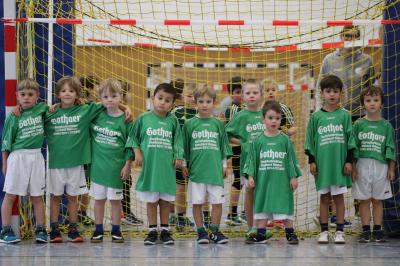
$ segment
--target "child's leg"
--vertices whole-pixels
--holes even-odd
[[[1,210],[2,224],[3,226],[12,224],[11,223],[11,220],[12,208],[15,201],[17,197],[17,195],[10,194],[6,193],[2,203]]]
[[[185,214],[186,212],[186,185],[182,184],[177,184],[176,189],[176,197],[175,204],[176,212],[178,215],[181,214]]]
[[[230,197],[230,213],[229,213],[231,217],[230,217],[231,219],[237,217],[238,215],[237,209],[238,205],[238,203],[240,196],[240,190],[233,185],[231,186]]]
[[[372,197],[373,215],[373,217],[374,227],[378,225],[378,226],[382,226],[383,214],[383,204],[382,200],[373,199]],[[376,230],[375,228],[374,230]]]
[[[160,214],[160,222],[162,227],[168,227],[168,222],[170,206],[170,202],[161,199],[159,200]]]
[[[121,200],[110,200],[111,206],[112,226],[113,225],[120,225],[121,223],[121,215],[122,209]]]
[[[221,221],[222,211],[222,204],[212,204],[212,206],[211,221],[212,225],[219,225]]]
[[[69,220],[71,224],[76,224],[77,222],[77,214],[79,205],[78,198],[77,196],[73,196],[67,195],[68,200],[68,204],[67,206],[68,210]]]
[[[34,212],[36,221],[36,226],[42,226],[44,225],[45,215],[45,209],[44,205],[43,198],[42,196],[31,196],[31,201],[34,208]]]
[[[327,194],[321,194],[320,197],[320,223],[323,224],[328,223],[329,210],[330,200],[331,202],[331,197],[330,193],[325,193]]]
[[[193,204],[193,214],[195,222],[197,228],[203,227],[203,217],[202,208],[202,204]]]
[[[284,221],[285,229],[288,228],[292,228],[293,230],[293,220],[287,219],[285,220]]]
[[[254,189],[245,186],[245,194],[244,205],[246,214],[247,222],[249,228],[250,230],[253,226],[253,213],[254,195]]]
[[[344,231],[342,230],[344,229],[339,227],[343,227],[344,223],[345,209],[344,198],[343,194],[338,194],[340,195],[334,195],[333,197],[336,207],[336,214],[337,222],[336,220],[337,226],[337,231]]]
[[[61,198],[62,197],[61,195],[59,196],[51,195],[50,213],[50,220],[51,224],[57,224],[58,222],[59,211]]]
[[[363,227],[366,226],[370,227],[371,215],[370,207],[371,199],[367,199],[369,200],[363,200],[359,201],[359,207],[361,219],[361,222]]]
[[[100,200],[95,200],[94,207],[95,224],[98,225],[103,225],[104,216],[105,206],[106,199],[102,199]]]
[[[147,215],[149,226],[149,228],[151,228],[155,226],[156,229],[157,227],[157,213],[158,201],[156,202],[148,202],[147,205]]]
[[[80,207],[80,211],[83,215],[87,215],[86,212],[87,212],[87,208],[89,204],[90,198],[89,199],[89,194],[87,193],[80,196],[80,204],[79,209]]]

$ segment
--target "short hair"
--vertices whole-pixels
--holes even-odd
[[[363,106],[364,106],[364,102],[365,96],[380,96],[382,104],[383,102],[384,94],[382,89],[380,88],[382,87],[374,86],[370,86],[372,87],[368,87],[363,90],[362,91],[360,95],[360,101],[362,105]]]
[[[340,78],[334,75],[329,75],[324,77],[323,77],[320,82],[320,88],[322,92],[325,89],[331,88],[343,90],[343,83]]]
[[[248,85],[255,85],[259,88],[261,93],[263,93],[262,84],[261,86],[260,82],[255,79],[247,79],[244,83],[242,87],[242,93]]]
[[[345,25],[341,31],[340,36],[344,36],[345,34],[349,32],[356,31],[356,34],[353,36],[356,38],[360,38],[360,36],[361,36],[359,27],[356,25],[347,25],[346,27]]]
[[[214,89],[212,89],[205,85],[203,85],[196,89],[194,93],[194,98],[197,103],[198,98],[202,97],[202,96],[206,95],[213,99],[213,102],[217,101],[216,100],[216,93]]]
[[[98,92],[100,96],[104,93],[106,92],[115,93],[121,94],[122,97],[122,89],[121,82],[115,79],[110,78],[102,81],[99,85]]]
[[[30,78],[28,78],[23,80],[22,80],[18,82],[17,87],[17,91],[20,91],[26,89],[30,89],[35,91],[39,93],[39,84],[34,80]]]
[[[227,89],[230,95],[232,94],[234,90],[238,89],[242,90],[242,85],[245,81],[242,77],[238,76],[235,76],[230,79],[232,80],[229,80],[227,85]]]
[[[272,110],[278,113],[282,114],[282,109],[280,104],[279,103],[279,102],[273,100],[271,101],[265,101],[263,105],[262,110],[263,117],[265,117],[266,113],[270,110]]]
[[[178,78],[178,79],[171,81],[170,84],[175,88],[177,96],[179,97],[183,94],[184,86],[185,88],[185,83],[183,79]]]
[[[99,80],[96,76],[92,75],[87,75],[89,76],[84,75],[79,78],[79,80],[81,84],[84,96],[87,97],[89,96],[89,90],[93,90],[95,86],[99,84]]]
[[[263,80],[262,79],[261,84],[263,88],[264,91],[268,86],[273,85],[275,88],[276,86],[277,91],[279,89],[279,85],[278,84],[275,80],[268,78],[267,78]]]
[[[173,101],[175,101],[177,96],[177,93],[175,87],[169,83],[161,83],[155,88],[153,96],[154,95],[155,97],[157,93],[161,91],[165,91],[164,92],[172,95],[173,97]]]
[[[65,85],[69,85],[76,93],[78,98],[82,97],[81,96],[81,90],[82,86],[78,78],[73,76],[65,76],[58,80],[56,84],[56,88],[55,91],[56,95],[59,95],[60,92],[64,86]]]

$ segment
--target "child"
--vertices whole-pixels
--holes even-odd
[[[184,122],[192,118],[196,115],[197,111],[194,107],[194,101],[193,94],[196,88],[196,84],[184,84],[183,80],[178,79],[170,83],[175,87],[177,91],[178,98],[176,102],[177,107],[171,112],[178,118],[179,123],[182,129]],[[173,218],[170,214],[170,220],[172,223],[176,223],[176,230],[181,231],[187,226],[192,226],[194,225],[190,219],[186,217],[186,213],[187,205],[186,207],[187,180],[182,174],[181,169],[177,169],[176,174],[176,181],[177,189],[175,205],[172,205],[171,213],[174,213],[174,206],[176,209],[177,217]],[[182,98],[182,92],[184,97],[178,103],[178,99]],[[183,90],[179,89],[183,86]]]
[[[394,180],[395,174],[394,174],[396,155],[394,139],[394,129],[388,121],[382,118],[381,111],[382,111],[383,93],[380,87],[370,87],[361,92],[360,96],[362,104],[366,111],[366,116],[357,120],[354,125],[354,136],[356,143],[355,159],[357,160],[352,174],[354,185],[352,192],[354,199],[360,200],[360,211],[362,226],[362,232],[358,241],[362,243],[370,242],[371,236],[370,222],[371,216],[370,206],[372,202],[373,223],[374,222],[372,237],[377,242],[384,242],[382,226],[383,206],[383,200],[392,197],[390,181]]]
[[[226,175],[226,158],[232,154],[222,122],[212,116],[216,97],[216,92],[204,86],[200,89],[196,90],[194,96],[198,112],[198,115],[186,122],[183,128],[183,140],[184,144],[185,158],[188,163],[188,168],[183,168],[184,176],[190,176],[189,187],[190,202],[193,204],[193,213],[197,229],[198,236],[197,240],[198,244],[209,243],[209,239],[219,244],[227,243],[228,239],[219,231],[219,226],[222,214],[222,204],[225,202],[224,197],[224,178]],[[212,204],[211,223],[210,227],[211,232],[208,238],[208,236],[203,224],[202,206],[206,201],[207,193],[209,202]]]
[[[156,87],[153,98],[154,110],[141,114],[135,123],[128,139],[126,147],[133,147],[135,154],[135,162],[138,166],[142,165],[142,171],[137,181],[136,188],[139,199],[147,203],[147,213],[149,225],[149,232],[144,241],[144,245],[154,245],[158,239],[157,224],[157,208],[159,205],[160,211],[161,232],[160,238],[164,244],[175,244],[168,227],[168,219],[170,206],[170,202],[175,201],[176,187],[176,173],[175,168],[181,168],[183,157],[183,152],[181,134],[179,123],[176,117],[170,113],[176,97],[176,90],[171,84],[163,83]]]
[[[244,177],[243,172],[243,167],[246,161],[249,150],[253,141],[265,130],[265,126],[262,122],[262,113],[259,106],[262,98],[262,85],[253,79],[248,79],[243,85],[242,94],[242,98],[247,107],[236,114],[230,122],[226,126],[226,131],[231,144],[237,145],[241,145],[240,168],[241,183],[245,186],[245,195],[244,204],[249,230],[246,235],[250,242],[256,230],[253,226],[253,211],[254,189],[247,186],[247,178]],[[267,231],[268,235],[272,235],[271,231]]]
[[[266,125],[266,129],[263,134],[253,141],[251,150],[248,157],[244,172],[248,175],[249,186],[255,188],[254,195],[254,216],[257,226],[257,234],[253,239],[253,243],[265,243],[267,239],[266,234],[266,228],[268,219],[273,220],[284,220],[286,237],[289,244],[298,244],[298,239],[294,231],[293,226],[294,203],[293,194],[298,185],[297,178],[296,164],[297,160],[292,141],[286,134],[282,133],[279,129],[282,117],[282,112],[281,105],[275,101],[267,101],[263,107],[264,124]]]
[[[33,204],[36,223],[35,237],[36,243],[46,243],[48,239],[46,230],[44,224],[45,214],[43,198],[45,187],[45,163],[41,150],[44,139],[44,121],[43,117],[47,109],[47,105],[40,103],[36,103],[39,96],[39,86],[35,80],[27,79],[19,82],[17,86],[17,99],[21,109],[21,115],[17,117],[11,114],[7,118],[4,125],[2,137],[2,171],[5,178],[4,188],[5,196],[1,206],[2,228],[0,235],[0,243],[17,243],[21,240],[16,236],[11,228],[11,219],[12,207],[17,197],[29,195]]]
[[[104,210],[105,203],[108,198],[111,204],[112,227],[111,234],[113,242],[121,243],[125,241],[120,231],[121,213],[121,201],[123,197],[123,181],[130,178],[132,155],[131,150],[125,150],[125,143],[133,123],[125,123],[124,113],[120,110],[119,105],[122,100],[122,94],[121,83],[116,80],[108,79],[100,83],[98,92],[102,103],[106,109],[94,120],[91,126],[92,147],[91,182],[90,195],[95,199],[94,210],[96,228],[91,238],[91,242],[102,242],[104,232],[103,228]]]
[[[51,194],[50,219],[51,228],[50,237],[50,242],[57,243],[64,241],[58,228],[58,219],[61,196],[66,192],[68,200],[68,215],[69,225],[68,240],[72,242],[82,242],[83,239],[77,229],[77,217],[78,205],[77,196],[88,193],[84,169],[83,165],[91,163],[91,155],[89,131],[89,127],[92,120],[103,110],[103,106],[92,103],[81,105],[76,104],[81,92],[81,84],[77,78],[67,76],[60,79],[56,85],[56,95],[60,100],[60,105],[54,113],[49,113],[46,115],[45,128],[46,136],[48,141],[49,157],[48,156],[49,164],[48,189]]]
[[[336,205],[337,222],[336,233],[334,239],[334,243],[339,244],[345,243],[344,232],[343,233],[345,208],[343,194],[347,192],[347,187],[351,187],[351,180],[350,175],[352,170],[353,150],[355,146],[352,130],[351,116],[347,111],[339,107],[340,95],[343,88],[343,84],[339,78],[333,75],[330,75],[323,78],[320,83],[321,95],[324,101],[323,107],[318,111],[313,113],[308,123],[306,134],[305,147],[305,151],[309,158],[310,168],[310,172],[315,178],[316,188],[320,195],[320,222],[321,232],[318,239],[318,243],[329,243],[328,220],[328,213],[331,195]]]

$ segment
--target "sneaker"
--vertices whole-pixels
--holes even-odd
[[[334,243],[337,244],[345,244],[345,235],[343,231],[337,231],[335,232]]]
[[[141,225],[143,224],[143,220],[142,220],[138,218],[132,213],[131,213],[127,215],[121,219],[121,221],[123,224],[132,225]]]
[[[79,243],[84,241],[82,237],[76,227],[73,227],[69,229],[68,234],[68,241],[71,242],[75,243]]]
[[[369,231],[365,231],[361,232],[360,237],[359,235],[358,242],[361,243],[369,243],[371,238],[371,231],[367,230]]]
[[[160,239],[163,243],[163,244],[167,245],[171,245],[174,244],[174,240],[171,236],[171,234],[169,230],[163,229],[160,234]]]
[[[117,243],[124,243],[124,239],[122,235],[121,231],[114,231],[116,232],[111,232],[112,242]]]
[[[147,245],[155,245],[158,238],[158,232],[156,230],[152,230],[151,232],[150,230],[147,236],[144,241],[144,244]]]
[[[21,241],[20,238],[19,238],[16,236],[11,228],[6,228],[8,229],[2,229],[0,232],[0,243],[16,244],[17,243]]]
[[[218,231],[218,232],[215,233],[215,232],[209,234],[209,239],[213,241],[215,242],[213,243],[220,244],[224,244],[228,242],[228,238],[223,235],[223,233]]]
[[[50,233],[50,242],[53,243],[62,243],[63,241],[62,235],[61,234],[58,228],[57,229],[51,230]]]
[[[250,230],[246,232],[245,241],[247,243],[253,243],[253,238],[256,237],[257,233],[257,229],[254,228],[250,229]]]
[[[336,215],[332,215],[334,216],[331,216],[329,222],[329,226],[332,228],[336,228]],[[346,220],[344,220],[344,227],[347,228],[348,228],[352,226],[352,223]]]
[[[90,217],[85,214],[81,213],[78,214],[78,219],[79,223],[80,223],[85,226],[93,226],[95,225],[94,221]]]
[[[209,244],[209,242],[208,235],[206,231],[202,232],[198,232],[198,236],[197,241],[198,244]]]
[[[172,225],[176,225],[178,220],[178,216],[175,214],[170,214],[169,217],[169,225],[174,226]]]
[[[254,244],[262,244],[267,242],[267,240],[266,235],[258,234],[255,235],[251,238],[247,239],[250,240],[245,242],[249,244],[251,243]]]
[[[99,243],[103,242],[103,236],[104,232],[98,231],[94,231],[92,236],[90,240],[91,243]]]
[[[293,244],[296,245],[299,243],[299,240],[296,234],[294,232],[292,233],[286,234],[286,238],[289,244]]]
[[[243,224],[243,223],[242,219],[238,216],[231,217],[233,216],[230,214],[229,213],[226,219],[225,218],[225,223],[229,226],[239,226]]]
[[[48,241],[48,234],[45,228],[43,227],[38,227],[35,232],[35,237],[36,243],[47,243]]]
[[[240,215],[240,219],[244,222],[242,223],[246,223],[247,222],[247,218],[245,213],[243,210]]]
[[[318,239],[318,243],[321,244],[328,244],[329,242],[329,233],[328,231],[324,231],[320,233]]]
[[[386,242],[386,239],[384,238],[384,234],[383,230],[374,230],[372,233],[373,238],[375,242],[379,243]]]

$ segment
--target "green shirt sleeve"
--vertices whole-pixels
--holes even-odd
[[[306,153],[307,154],[312,156],[315,157],[315,148],[314,150],[315,145],[314,140],[315,142],[314,135],[314,121],[313,117],[315,116],[311,116],[307,126],[306,133],[304,148]]]
[[[134,154],[131,148],[126,148],[125,151],[125,161],[129,160],[130,159],[134,160]],[[129,139],[129,135],[133,127],[134,122],[130,122],[126,125],[127,127],[128,136],[127,143]]]
[[[233,137],[238,138],[238,121],[237,117],[239,116],[235,116],[235,117],[231,119],[228,123],[225,128],[226,133],[228,137],[228,139],[233,138]]]
[[[231,147],[229,143],[228,137],[225,130],[224,131],[223,123],[219,121],[220,122],[219,131],[220,140],[221,146],[221,159],[230,158],[232,155],[232,151]]]
[[[361,144],[361,143],[358,137],[359,129],[359,120],[357,120],[354,125],[353,130],[353,135],[355,144],[355,148],[353,153],[354,159],[358,160],[359,158],[359,151]]]
[[[257,143],[256,141],[251,144],[252,147],[247,156],[246,163],[245,163],[243,172],[246,178],[249,176],[256,178],[256,173],[257,165],[256,167],[257,154],[256,143]]]
[[[394,135],[395,133],[393,128],[390,123],[391,122],[387,122],[388,126],[387,134],[386,138],[387,140],[386,142],[385,157],[388,161],[389,159],[395,161],[396,161],[396,148],[394,140]]]
[[[174,160],[183,160],[184,158],[183,154],[184,154],[183,148],[183,144],[181,128],[179,123],[176,117],[172,115],[172,117],[174,120],[174,128],[175,126],[173,141],[173,146]]]
[[[6,151],[10,152],[12,147],[12,143],[13,143],[16,136],[17,130],[17,126],[16,117],[12,114],[10,114],[7,118],[4,125],[2,135],[2,151]]]
[[[132,125],[127,141],[127,142],[125,147],[130,148],[136,148],[140,147],[141,140],[140,139],[141,127],[142,121],[142,117],[140,117],[133,123],[133,127]]]
[[[90,120],[92,120],[96,118],[105,108],[104,107],[101,103],[90,102],[86,104],[89,105],[89,110],[90,108],[89,114]]]
[[[190,143],[189,128],[188,130],[189,124],[191,122],[187,122],[183,125],[182,132],[183,145],[184,153],[184,157],[187,163],[190,159]]]
[[[290,178],[296,177],[300,177],[302,175],[298,161],[298,159],[294,149],[294,146],[292,142],[289,138],[287,138],[288,146],[289,163],[290,165],[289,172]]]
[[[353,128],[350,114],[348,112],[346,115],[346,122],[345,120],[346,128],[347,148],[348,151],[353,150],[356,148],[355,137],[354,139]]]

